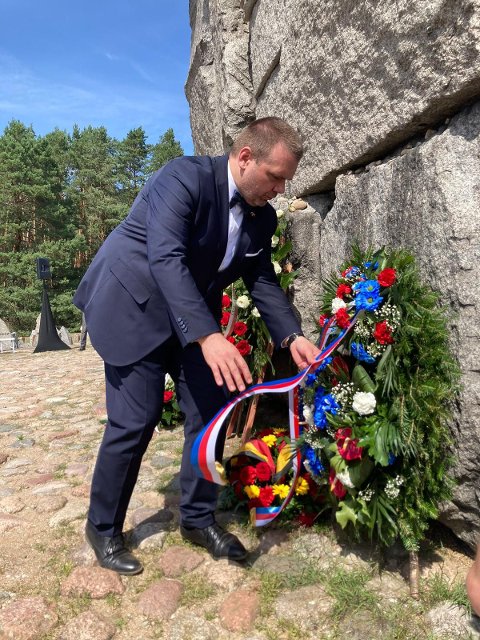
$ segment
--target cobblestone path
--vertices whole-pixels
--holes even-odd
[[[33,354],[28,348],[0,355],[0,640],[147,640],[157,638],[185,640],[263,640],[305,638],[356,638],[364,640],[408,637],[387,634],[404,627],[410,630],[409,638],[468,637],[480,638],[475,622],[462,607],[452,602],[414,603],[409,597],[406,577],[407,557],[398,550],[382,558],[374,550],[344,544],[331,531],[281,528],[255,531],[230,513],[219,514],[218,519],[238,535],[251,553],[245,566],[213,561],[206,552],[183,543],[178,532],[178,471],[182,448],[182,433],[180,427],[155,434],[145,459],[129,510],[126,531],[129,543],[146,567],[141,576],[123,577],[99,568],[83,536],[92,470],[105,419],[103,364],[91,346],[81,353],[76,347],[68,351]],[[437,574],[462,583],[471,560],[455,546],[437,547],[422,555],[422,575],[427,581]],[[360,595],[352,594],[355,616],[347,615],[331,576],[363,584],[360,594],[371,593],[371,600],[358,608]]]

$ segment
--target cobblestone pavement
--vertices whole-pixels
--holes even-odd
[[[428,637],[480,637],[465,608],[446,602],[420,611],[410,599],[405,579],[407,563],[405,554],[392,552],[385,560],[369,548],[348,546],[328,531],[282,528],[254,531],[227,512],[219,515],[219,520],[237,534],[251,553],[245,566],[213,561],[205,551],[183,543],[178,532],[178,471],[182,448],[181,428],[161,431],[150,444],[130,506],[126,528],[127,540],[146,567],[141,576],[123,577],[99,568],[83,534],[92,470],[105,419],[103,364],[91,346],[81,353],[76,346],[68,351],[35,354],[29,349],[0,354],[0,640],[102,640],[197,639],[262,640],[300,638],[394,638],[385,634],[385,617],[366,615],[352,622],[338,610],[338,596],[324,577],[340,571],[369,574],[368,590],[375,595],[377,610],[396,611],[400,605],[419,625],[418,638],[433,628],[436,634]],[[455,548],[443,547],[422,556],[422,575],[426,578],[436,573],[462,582],[471,560]]]

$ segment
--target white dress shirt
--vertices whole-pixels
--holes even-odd
[[[238,240],[244,215],[239,204],[237,204],[229,210],[228,237],[226,251],[224,258],[219,268],[219,271],[226,269],[231,262],[233,258]],[[228,199],[229,203],[234,193],[238,190],[233,178],[230,168],[230,164],[228,162]]]

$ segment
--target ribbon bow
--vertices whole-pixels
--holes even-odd
[[[245,212],[251,208],[242,195],[236,190],[230,200],[229,205],[230,209],[231,209],[238,204],[241,208],[244,213]]]

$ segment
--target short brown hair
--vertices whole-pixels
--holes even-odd
[[[251,149],[253,156],[256,160],[262,160],[268,157],[273,147],[278,143],[282,143],[299,162],[303,155],[303,145],[300,137],[297,131],[284,120],[277,117],[266,117],[254,121],[245,127],[240,133],[233,144],[230,153],[232,156],[238,154],[243,147],[247,146]]]

